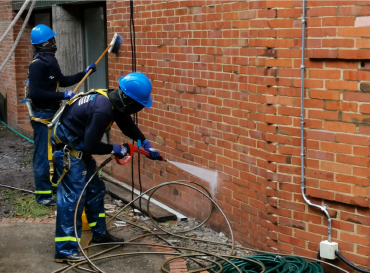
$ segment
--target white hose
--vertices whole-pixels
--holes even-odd
[[[2,37],[1,35],[0,41],[0,45],[4,39],[9,33],[12,28],[21,16],[23,12],[26,8],[28,5],[28,3],[32,0],[26,0],[20,10],[18,11],[17,16],[14,17],[13,21],[9,26],[3,35]]]
[[[20,39],[27,24],[31,15],[33,9],[36,3],[36,0],[32,0],[32,3],[30,7],[24,22],[20,31],[17,37],[15,42],[14,43],[12,48],[4,62],[2,64],[0,68],[0,71],[1,73],[7,63],[11,57],[17,46]]]

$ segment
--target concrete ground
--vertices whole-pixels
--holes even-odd
[[[44,273],[50,273],[67,265],[65,264],[55,263],[53,259],[54,257],[54,244],[55,224],[4,222],[0,222],[0,273],[22,273],[27,272]],[[96,262],[96,265],[107,273],[115,272],[140,273],[157,273],[161,272],[161,266],[165,259],[164,255],[160,254],[153,254],[149,255],[137,255],[126,257],[121,257],[108,259]],[[118,229],[114,228],[110,231],[113,235],[125,238],[126,239],[135,237],[142,234],[140,231],[134,231],[127,227]],[[126,247],[121,247],[107,254],[111,254],[127,252],[133,252],[156,251],[152,248],[146,247],[140,247],[128,246]],[[91,236],[91,231],[84,231],[82,237],[82,244],[86,245]],[[98,247],[93,249],[93,253],[107,248]],[[75,269],[68,272],[87,272]],[[89,268],[88,264],[83,266]]]

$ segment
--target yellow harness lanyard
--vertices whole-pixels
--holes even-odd
[[[52,180],[54,173],[54,166],[52,158],[51,131],[51,127],[49,127],[48,152],[48,157],[50,168],[50,180],[53,186],[57,186],[61,181],[69,170],[70,166],[70,160],[69,156],[71,155],[79,159],[81,159],[83,154],[81,151],[75,150],[68,150],[65,146],[63,150],[64,154],[63,160],[64,162],[64,169],[62,174],[58,180],[57,183],[53,183]],[[107,93],[107,89],[99,89],[95,90],[93,89],[86,93],[82,93],[73,97],[67,104],[66,107],[71,105],[79,99],[86,96],[94,94],[100,94],[104,96],[108,99],[109,99]],[[56,130],[58,125],[58,121],[57,121],[54,127],[54,133],[55,139],[57,144],[64,143],[57,137]],[[109,130],[113,123],[113,120],[108,126],[105,131]],[[114,108],[112,104],[112,109],[115,109]]]

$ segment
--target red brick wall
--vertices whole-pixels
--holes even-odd
[[[11,127],[20,131],[23,133],[30,134],[23,129],[30,126],[29,123],[28,111],[25,105],[20,103],[24,98],[24,88],[27,75],[28,66],[32,58],[32,47],[30,43],[30,36],[31,26],[28,24],[24,31],[20,40],[10,60],[1,73],[0,91],[3,96],[7,98],[7,122]],[[4,61],[11,49],[15,41],[23,23],[28,10],[22,15],[8,35],[0,45],[1,50],[0,55],[1,62]],[[16,13],[12,11],[11,1],[2,2],[0,9],[1,11],[0,33],[3,34],[10,24],[16,15]]]
[[[7,122],[12,126],[17,125],[17,114],[18,116],[16,105],[16,96],[13,91],[16,89],[15,80],[16,75],[15,74],[14,59],[11,59],[8,64],[3,70],[0,74],[1,75],[0,88],[0,92],[7,100]],[[0,30],[1,36],[5,32],[15,15],[11,8],[11,1],[4,1],[0,7]],[[13,31],[11,30],[7,37],[3,41],[0,45],[0,57],[1,63],[4,61],[8,54],[13,43]]]
[[[154,146],[169,159],[217,170],[219,177],[215,198],[231,221],[238,241],[266,250],[275,250],[316,257],[320,241],[327,239],[327,221],[322,212],[306,206],[300,192],[300,70],[302,1],[135,1],[135,16],[138,71],[143,72],[152,79],[154,106],[139,114],[139,126]],[[370,243],[368,236],[370,230],[368,189],[369,183],[370,103],[370,65],[367,61],[370,47],[370,27],[355,27],[356,17],[368,15],[370,8],[368,1],[307,1],[307,41],[305,81],[305,166],[307,193],[312,202],[322,205],[328,203],[330,214],[333,218],[333,241],[338,242],[342,254],[362,266],[370,266]],[[120,2],[110,1],[107,6],[109,40],[116,31],[125,37],[119,55],[109,57],[110,86],[116,86],[119,77],[132,71],[129,38],[129,1]],[[164,182],[189,177],[170,165],[146,160],[142,170],[142,178],[145,188]],[[192,191],[171,188],[161,197],[187,214],[199,217],[203,200],[194,199]],[[111,168],[117,178],[130,181],[132,169],[119,167],[113,164]],[[224,230],[225,225],[219,213],[211,221],[213,226]],[[123,138],[118,130],[112,130],[112,142],[122,142]],[[365,66],[361,68],[360,59],[365,59]]]

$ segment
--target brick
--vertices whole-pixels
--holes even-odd
[[[324,170],[336,172],[347,174],[351,174],[352,173],[352,169],[351,166],[343,164],[333,163],[335,162],[328,162],[325,161],[321,162],[321,168]]]
[[[342,118],[341,120],[345,122],[358,123],[369,124],[370,122],[370,116],[361,114],[349,113],[344,113],[342,114]]]
[[[318,17],[327,16],[335,16],[337,15],[337,11],[336,7],[315,7],[313,8],[309,8],[307,11],[307,16],[310,17],[315,17],[320,16]]]
[[[368,37],[368,32],[369,34],[370,27],[352,27],[354,28],[349,27],[347,28],[338,28],[338,37]]]
[[[355,44],[355,40],[353,39],[323,39],[322,42],[322,47],[344,47],[353,48]]]
[[[351,50],[349,49],[338,49],[338,58],[343,59],[349,59],[351,60],[356,59],[360,60],[365,59],[370,59],[370,50],[364,49]]]
[[[337,135],[336,133],[336,142],[341,143],[345,143],[349,144],[358,145],[369,146],[370,142],[370,137],[366,136],[356,135],[346,134],[342,134],[338,133]]]
[[[309,73],[309,77],[312,78],[329,79],[339,79],[341,76],[341,72],[337,70],[318,70],[310,69]]]
[[[347,61],[339,60],[326,60],[325,65],[326,68],[335,68],[352,69],[358,69],[359,65],[358,61],[351,61],[345,60]]]
[[[327,130],[332,131],[347,132],[352,133],[356,133],[356,126],[355,124],[351,124],[340,122],[332,122],[326,121],[324,124],[324,129]]]
[[[354,26],[355,22],[355,18],[353,17],[341,17],[335,16],[337,17],[328,17],[322,18],[322,25],[325,26]]]
[[[352,145],[344,144],[333,143],[327,142],[322,142],[320,146],[321,150],[326,151],[338,153],[351,154],[352,154]]]
[[[332,81],[329,80],[325,81],[325,86],[327,89],[344,90],[358,91],[358,84],[357,82],[347,81]]]
[[[266,64],[267,67],[292,67],[292,60],[290,59],[268,59],[265,64]]]
[[[270,8],[285,7],[283,8],[293,7],[293,2],[292,0],[288,0],[279,2],[277,2],[273,0],[266,0],[266,8]]]
[[[370,100],[370,94],[362,93],[344,92],[343,95],[343,99],[347,101],[354,101],[365,102],[369,102]]]
[[[339,116],[339,113],[335,111],[327,111],[313,110],[309,110],[308,115],[309,118],[317,119],[328,120],[338,120]]]
[[[333,59],[337,58],[337,54],[338,54],[336,49],[309,49],[308,48],[307,53],[308,58],[317,59]]]
[[[335,110],[353,112],[357,112],[358,107],[357,103],[340,102],[328,101],[326,103],[326,109],[329,110]]]

